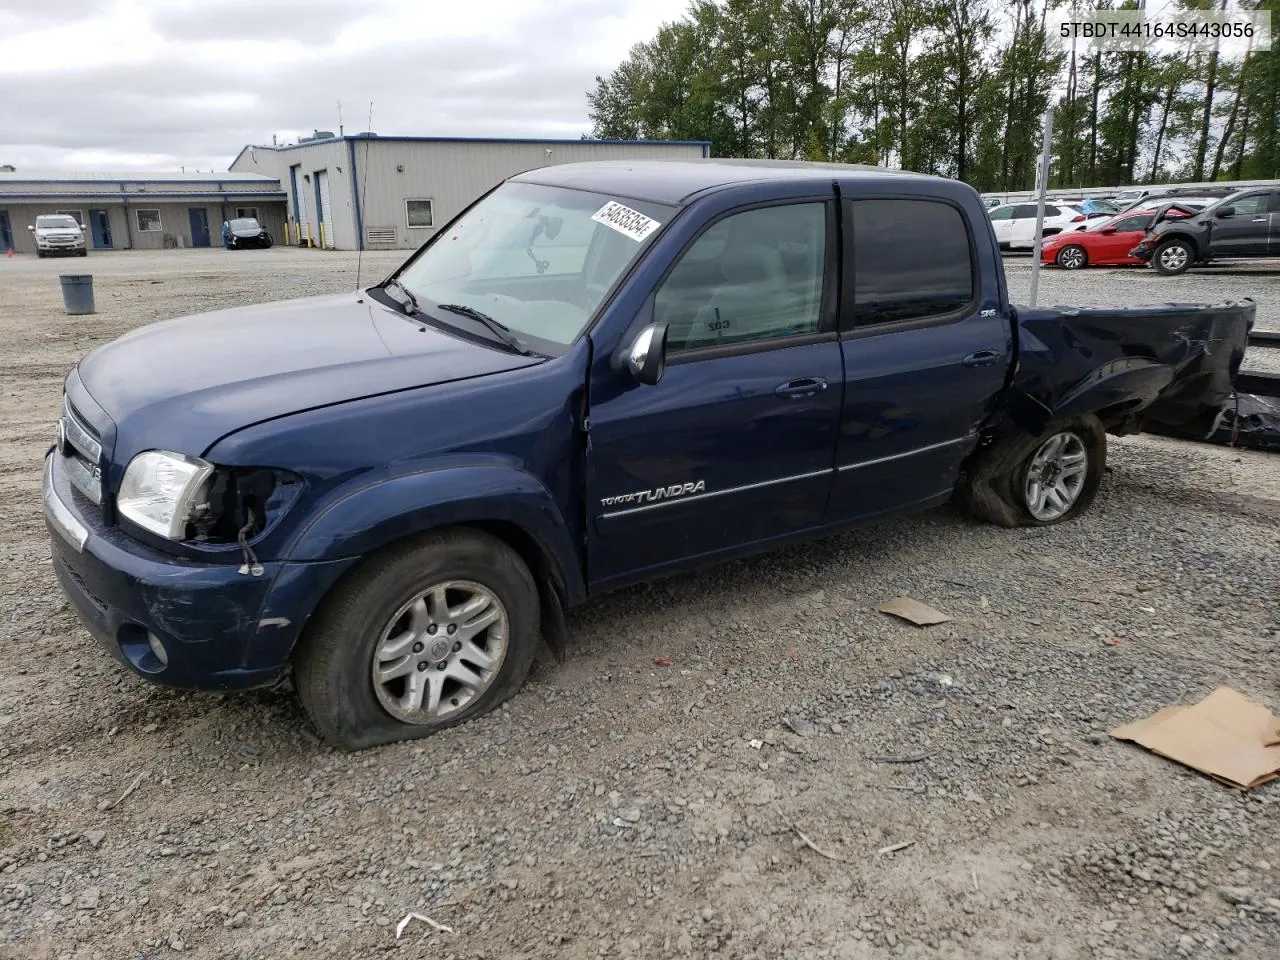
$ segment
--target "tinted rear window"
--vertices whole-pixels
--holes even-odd
[[[969,304],[974,296],[973,259],[969,231],[959,210],[940,201],[887,199],[883,200],[856,200],[851,203],[854,235],[852,261],[854,294],[853,323],[863,325],[917,319],[951,313]]]

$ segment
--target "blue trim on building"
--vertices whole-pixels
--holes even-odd
[[[0,200],[25,200],[46,198],[56,200],[85,199],[98,199],[106,201],[118,201],[125,198],[144,201],[150,198],[160,198],[167,199],[180,198],[196,200],[203,199],[226,201],[237,198],[246,199],[287,199],[285,191],[255,191],[162,192],[144,191],[89,192],[85,193],[69,192],[45,192],[13,194],[0,191]]]
[[[111,185],[124,183],[133,184],[216,184],[219,190],[225,189],[225,183],[241,183],[250,184],[254,181],[228,179],[227,177],[211,175],[203,178],[179,179],[121,178],[95,178],[91,179],[77,178],[64,179],[55,177],[34,178],[6,178],[0,174],[0,194],[5,184],[43,184],[47,183],[68,184],[104,184]],[[266,175],[259,175],[264,183],[279,182],[277,178],[273,178]],[[227,173],[240,173],[234,170]]]
[[[351,172],[351,184],[357,236],[357,249],[363,251],[365,242],[363,231],[361,198],[360,194],[354,138],[347,138],[349,157],[349,168]]]
[[[471,137],[391,136],[355,134],[283,146],[246,145],[232,162],[232,168],[243,157],[246,151],[259,149],[280,152],[320,145],[330,145],[344,141],[403,143],[488,143],[542,145],[546,144],[565,145],[684,146],[697,146],[702,148],[704,157],[709,156],[709,149],[712,142],[707,140],[621,140],[599,139]]]

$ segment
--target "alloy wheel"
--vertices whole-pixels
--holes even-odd
[[[401,607],[383,630],[374,649],[371,667],[372,681],[379,703],[391,716],[409,725],[433,724],[451,717],[487,691],[499,674],[508,649],[509,623],[505,608],[493,590],[473,581],[454,580],[431,585]]]

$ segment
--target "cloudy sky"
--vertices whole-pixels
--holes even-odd
[[[338,128],[338,101],[346,133],[366,130],[372,100],[372,129],[381,134],[577,137],[589,131],[585,95],[597,75],[615,67],[633,43],[651,38],[661,23],[681,16],[688,0],[0,0],[0,161],[26,170],[225,169],[242,146]]]

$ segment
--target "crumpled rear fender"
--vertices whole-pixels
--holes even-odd
[[[1215,416],[1232,391],[1256,312],[1255,301],[1249,299],[1218,304],[1163,304],[1129,307],[1017,309],[1018,362],[1010,386],[1004,417],[1015,426],[1032,433],[1041,433],[1049,423],[1090,413],[1114,421],[1133,414],[1167,425],[1184,425]]]

